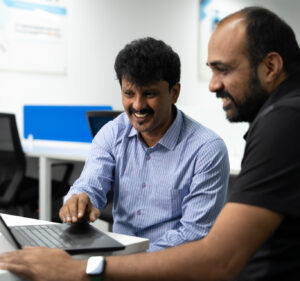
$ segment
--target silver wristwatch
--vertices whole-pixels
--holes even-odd
[[[86,269],[86,273],[90,278],[91,281],[101,281],[101,276],[103,275],[105,268],[105,258],[102,256],[89,257]]]

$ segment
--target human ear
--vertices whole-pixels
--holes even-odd
[[[174,105],[177,101],[180,93],[180,89],[181,87],[180,83],[177,83],[172,87],[171,92],[172,97],[173,101],[173,103]]]
[[[281,55],[276,52],[271,52],[267,54],[262,63],[264,67],[264,80],[266,84],[274,83],[280,77],[284,71],[283,70],[283,60],[281,56]]]

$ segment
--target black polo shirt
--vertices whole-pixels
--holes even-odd
[[[241,172],[236,181],[229,201],[258,206],[272,210],[284,215],[283,221],[279,227],[254,256],[240,275],[237,280],[247,280],[296,281],[300,281],[300,73],[285,80],[270,96],[251,125],[245,137],[246,143]]]

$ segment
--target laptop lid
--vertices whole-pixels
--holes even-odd
[[[37,226],[47,226],[59,236],[59,238],[65,242],[69,246],[48,246],[54,248],[60,248],[71,254],[78,254],[94,252],[110,251],[121,250],[125,248],[125,246],[101,231],[97,229],[88,223],[70,225],[66,224],[48,224],[16,226],[8,227],[0,214],[0,230],[3,235],[15,249],[19,249],[31,245],[24,239],[25,235],[21,232],[36,231]],[[34,239],[35,246],[46,246],[38,239]],[[46,233],[49,237],[50,240],[54,238],[50,234]]]

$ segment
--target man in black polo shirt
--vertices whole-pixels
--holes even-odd
[[[209,88],[223,99],[223,107],[229,120],[233,122],[244,121],[251,123],[246,138],[246,145],[241,172],[237,179],[232,196],[221,212],[209,234],[201,240],[154,253],[106,258],[106,267],[102,257],[94,259],[98,280],[192,280],[287,281],[300,281],[300,151],[299,147],[300,141],[300,51],[293,32],[289,26],[274,14],[262,8],[250,7],[233,14],[219,22],[210,40],[207,64],[213,70]],[[0,267],[22,275],[31,280],[88,280],[96,277],[84,273],[88,262],[75,260],[61,250],[34,248],[0,256]]]
[[[277,17],[260,8],[247,8],[242,18],[237,14],[221,21],[210,42],[208,64],[213,72],[209,87],[218,97],[223,99],[223,108],[229,121],[234,122],[246,121],[250,123],[249,129],[245,136],[246,144],[241,171],[235,183],[229,202],[264,208],[275,212],[274,217],[279,214],[281,222],[244,269],[237,280],[300,280],[300,71],[300,52],[292,30]],[[227,31],[235,21],[241,21],[240,26],[246,25],[246,42],[238,42],[239,35],[243,30],[236,29],[235,38],[232,43]],[[245,66],[244,51],[251,68]],[[226,47],[226,51],[221,50]]]

